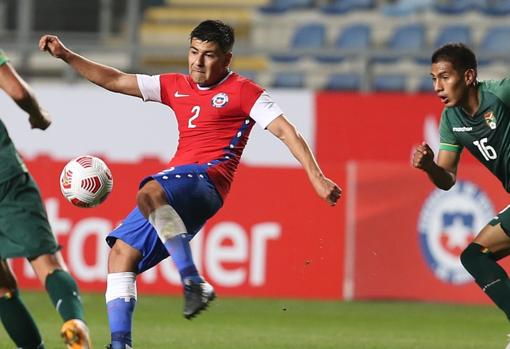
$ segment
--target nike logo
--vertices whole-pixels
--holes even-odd
[[[186,94],[180,94],[177,90],[174,94],[174,97],[178,98],[181,97],[187,97],[190,95]]]

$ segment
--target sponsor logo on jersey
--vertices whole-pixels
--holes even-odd
[[[491,111],[484,114],[484,118],[486,123],[491,129],[495,129],[496,127],[496,117],[495,117],[493,112]]]
[[[225,106],[228,102],[229,101],[228,96],[227,94],[222,92],[223,93],[219,93],[214,96],[211,101],[213,107],[217,108],[221,108]]]
[[[421,249],[426,263],[436,277],[446,283],[457,284],[463,284],[472,280],[471,276],[462,266],[460,260],[460,254],[474,238],[481,228],[491,220],[494,215],[494,209],[492,203],[485,193],[478,188],[474,183],[467,181],[459,181],[449,192],[438,189],[434,190],[425,201],[420,213],[418,224],[418,230]]]
[[[472,127],[454,127],[452,128],[453,132],[467,132],[472,131]]]

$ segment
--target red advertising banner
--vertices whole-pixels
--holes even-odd
[[[483,225],[508,204],[508,196],[498,181],[466,152],[462,155],[458,185],[447,192],[436,190],[423,173],[410,167],[409,161],[414,147],[423,141],[436,148],[439,142],[438,126],[442,105],[434,95],[356,94],[321,92],[316,97],[315,132],[315,151],[325,173],[341,185],[345,193],[336,208],[329,207],[316,196],[303,170],[296,168],[240,166],[232,190],[222,210],[208,222],[192,243],[197,266],[221,295],[345,299],[400,299],[472,303],[482,303],[488,301],[459,263],[459,254]],[[105,157],[114,175],[114,189],[107,201],[97,208],[83,209],[72,206],[60,194],[58,179],[64,164],[49,157],[37,157],[27,163],[40,186],[54,231],[63,248],[63,255],[82,290],[104,292],[108,250],[104,238],[134,206],[139,179],[166,167],[160,160],[143,159],[128,163]],[[181,293],[179,276],[171,261],[167,260],[138,277],[138,288],[142,293]],[[18,260],[13,264],[22,287],[39,288],[39,284],[25,261]],[[257,158],[268,158],[267,151],[257,146]]]
[[[376,160],[407,163],[414,147],[424,141],[430,144],[433,148],[439,144],[439,138],[438,125],[443,106],[439,99],[433,94],[403,94],[387,93],[369,94],[322,92],[316,95],[316,151],[318,159],[321,164],[329,163],[340,164],[350,160],[362,161],[369,160]],[[470,154],[464,154],[463,162],[475,163]]]
[[[485,224],[500,210],[507,206],[509,199],[499,182],[482,166],[460,164],[460,174],[456,185],[448,191],[436,190],[424,173],[409,166],[379,162],[359,162],[349,165],[356,176],[351,186],[356,187],[356,203],[354,209],[355,230],[349,233],[350,244],[355,246],[351,270],[346,273],[352,283],[350,291],[353,299],[399,299],[470,303],[490,302],[462,266],[459,259],[461,252]],[[505,260],[504,264],[508,267],[509,262]]]
[[[192,245],[197,266],[220,295],[342,299],[343,273],[343,210],[339,207],[330,207],[316,195],[302,169],[255,168],[240,166],[231,192],[219,214],[213,217],[193,241]],[[63,248],[62,252],[70,271],[76,278],[82,290],[104,292],[109,248],[103,239],[124,217],[134,206],[138,183],[144,176],[161,170],[166,166],[158,161],[145,160],[138,163],[124,164],[106,160],[113,174],[114,186],[110,197],[99,207],[88,209],[74,207],[64,199],[60,192],[58,181],[61,170],[65,164],[48,158],[38,158],[27,164],[40,186],[54,232]],[[156,267],[140,275],[137,282],[139,290],[147,293],[178,294],[182,292],[179,276],[169,258]],[[21,287],[40,288],[39,283],[24,260],[16,260],[13,265]],[[324,170],[339,182],[343,181],[343,170],[339,167],[329,167]]]

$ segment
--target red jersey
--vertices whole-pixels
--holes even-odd
[[[258,122],[264,129],[273,120],[282,114],[281,110],[261,87],[249,80],[235,73],[230,72],[222,81],[215,85],[207,88],[201,87],[194,83],[188,75],[171,73],[153,76],[137,75],[138,85],[145,101],[154,101],[162,103],[168,106],[174,111],[178,125],[179,137],[177,150],[168,166],[175,166],[195,163],[200,164],[210,164],[207,172],[223,199],[227,195],[236,169],[254,123]]]

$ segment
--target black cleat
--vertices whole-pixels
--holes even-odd
[[[196,283],[190,280],[184,280],[184,301],[185,301],[183,314],[186,319],[191,319],[195,316],[199,314],[202,310],[206,309],[209,303],[210,302],[215,299],[215,293],[213,288],[210,284],[206,282]]]

